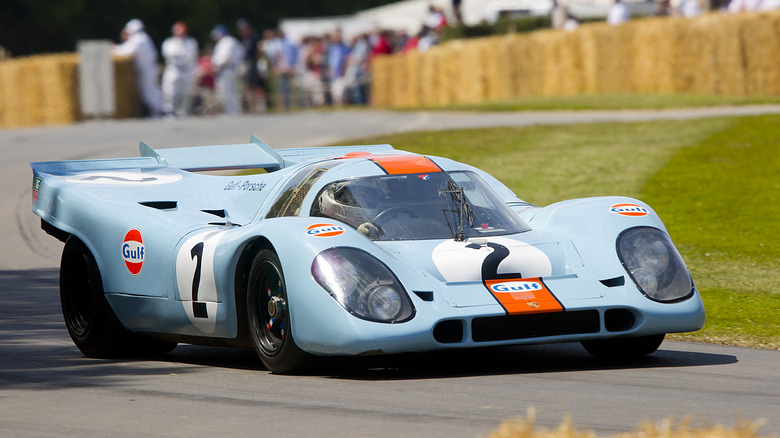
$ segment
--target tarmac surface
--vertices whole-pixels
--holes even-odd
[[[0,197],[0,303],[0,436],[257,436],[466,437],[487,436],[502,420],[525,415],[529,408],[535,408],[539,427],[556,427],[568,412],[576,425],[591,427],[603,435],[631,430],[639,421],[690,416],[695,424],[732,424],[738,420],[767,419],[761,433],[780,435],[780,352],[696,343],[666,341],[655,354],[635,361],[606,362],[593,359],[576,343],[330,361],[320,372],[307,376],[280,376],[265,371],[253,351],[181,345],[168,355],[156,359],[98,360],[82,357],[69,338],[59,309],[58,266],[62,244],[45,234],[31,211],[31,161],[137,156],[140,139],[157,148],[247,142],[252,133],[274,147],[301,147],[337,143],[353,138],[416,130],[653,120],[780,113],[780,106],[750,106],[691,110],[497,113],[459,113],[364,111],[313,112],[172,120],[93,121],[76,125],[0,131],[2,189]]]

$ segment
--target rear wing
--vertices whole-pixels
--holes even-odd
[[[280,155],[256,136],[252,135],[248,144],[219,145],[174,148],[157,150],[153,149],[145,142],[140,142],[140,152],[142,157],[153,157],[161,164],[193,172],[217,170],[229,170],[262,168],[268,171],[275,171],[284,167],[284,160]]]
[[[165,167],[171,167],[193,172],[220,170],[265,169],[268,173],[306,161],[331,157],[340,157],[353,152],[387,153],[395,149],[388,144],[380,145],[313,147],[275,150],[252,134],[249,144],[214,145],[160,149],[154,149],[145,142],[140,143],[140,158],[135,158],[59,161],[31,163],[34,170],[45,173],[62,174],[79,172],[130,169],[147,169]]]

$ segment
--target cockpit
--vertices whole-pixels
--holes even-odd
[[[310,216],[331,218],[346,223],[370,239],[382,241],[430,239],[463,239],[512,234],[528,231],[528,226],[506,206],[478,175],[470,171],[453,171],[412,174],[398,174],[350,178],[332,182],[323,187],[316,196],[310,211]]]

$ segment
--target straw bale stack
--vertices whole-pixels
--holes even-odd
[[[675,92],[674,83],[675,78],[674,65],[674,51],[678,42],[674,36],[673,31],[678,20],[666,18],[654,18],[637,22],[635,28],[635,47],[633,51],[634,77],[636,84],[636,91],[640,93],[671,93]]]
[[[460,71],[457,59],[460,55],[460,49],[465,43],[461,41],[453,41],[442,45],[439,61],[439,80],[440,86],[436,98],[437,105],[447,105],[459,102],[456,94],[457,86],[461,80],[459,75]]]
[[[593,28],[597,24],[587,24],[579,27],[575,33],[578,40],[578,47],[581,59],[581,64],[580,68],[582,73],[581,79],[583,92],[587,94],[594,94],[598,92],[599,86],[599,63],[598,61],[599,51]]]
[[[714,53],[713,61],[717,75],[716,82],[716,94],[728,96],[746,96],[745,82],[744,55],[742,48],[743,43],[740,36],[741,30],[748,18],[746,14],[735,14],[724,17],[715,17],[710,37],[713,39]]]
[[[636,91],[635,72],[633,63],[635,46],[634,39],[635,34],[634,28],[638,23],[631,23],[618,26],[611,26],[604,23],[600,23],[588,27],[596,46],[595,70],[596,74],[596,91],[602,93],[631,93]]]
[[[557,95],[576,94],[582,92],[585,87],[582,57],[582,50],[578,36],[563,31],[545,31],[537,33],[536,48],[540,53],[541,64],[539,67],[541,87],[541,94],[552,96]]]
[[[483,101],[485,96],[484,88],[484,74],[485,66],[482,59],[482,52],[485,48],[485,40],[474,40],[476,41],[463,42],[457,41],[449,45],[451,51],[450,56],[443,62],[448,65],[447,70],[453,80],[447,81],[448,87],[455,103],[460,104],[478,103]]]
[[[440,106],[546,95],[560,95],[608,93],[681,93],[738,96],[779,96],[780,90],[780,11],[751,14],[708,14],[694,19],[674,18],[652,18],[637,20],[618,26],[596,23],[584,25],[570,33],[550,30],[469,40],[452,41],[412,57],[392,56],[393,62],[406,63],[391,70],[404,73],[389,76],[384,73],[374,76],[375,105],[412,106]]]
[[[388,72],[389,56],[378,56],[372,59],[370,68],[371,76],[371,102],[373,106],[380,107],[390,107],[389,94],[391,86],[390,77]]]
[[[441,89],[442,85],[440,78],[441,61],[446,53],[446,49],[441,46],[433,46],[424,56],[420,56],[420,102],[422,106],[428,107],[432,107],[440,105],[439,97],[442,93]]]
[[[517,97],[523,97],[536,96],[542,88],[544,74],[542,67],[544,62],[541,51],[536,49],[543,39],[542,35],[537,33],[518,35],[516,38],[516,44],[513,51],[514,55],[514,66],[516,82]]]
[[[39,86],[40,82],[40,73],[33,58],[22,58],[3,62],[2,92],[5,101],[4,120],[3,127],[33,126],[42,124],[43,117],[40,105],[42,91]]]
[[[517,39],[515,34],[511,34],[503,36],[495,37],[490,39],[488,50],[484,57],[485,67],[485,88],[486,98],[492,100],[503,100],[515,97],[517,92],[516,87],[517,82],[515,64],[512,52]]]
[[[133,57],[114,57],[114,65],[116,104],[116,109],[115,118],[135,118],[141,116],[141,104],[138,91]]]
[[[40,85],[44,91],[41,107],[45,124],[68,124],[77,121],[80,116],[80,111],[78,93],[78,65],[79,59],[77,54],[63,54],[44,57],[40,60],[39,66],[41,74],[40,79]]]
[[[385,65],[387,75],[388,73],[390,86],[388,98],[390,105],[394,107],[398,107],[402,106],[407,82],[404,76],[404,60],[402,55],[392,56],[387,58],[387,62]]]
[[[402,55],[403,61],[400,66],[403,69],[402,76],[406,80],[400,81],[406,85],[403,91],[403,97],[402,106],[408,108],[421,106],[421,98],[420,94],[421,84],[420,76],[421,62],[421,54],[417,51],[410,51]]]
[[[748,96],[776,96],[780,95],[780,51],[780,35],[777,31],[776,24],[780,22],[780,15],[775,11],[771,13],[751,14],[744,22],[740,35],[744,52],[745,80],[745,91]]]

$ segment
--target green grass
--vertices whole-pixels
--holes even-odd
[[[410,133],[354,140],[354,144],[390,143],[396,148],[456,159],[485,169],[506,184],[524,200],[541,205],[577,197],[619,195],[636,197],[649,203],[660,215],[692,272],[707,308],[707,322],[703,330],[690,334],[674,335],[673,338],[780,349],[780,240],[777,236],[780,215],[780,116],[756,117],[558,126],[544,126]]]
[[[543,97],[521,98],[504,101],[496,101],[470,105],[455,105],[445,108],[452,110],[479,111],[512,111],[535,110],[609,110],[632,109],[661,109],[762,104],[780,104],[780,97],[736,97],[701,95],[686,95],[682,94],[670,95],[657,94],[625,95],[600,95],[593,95],[557,96]]]

